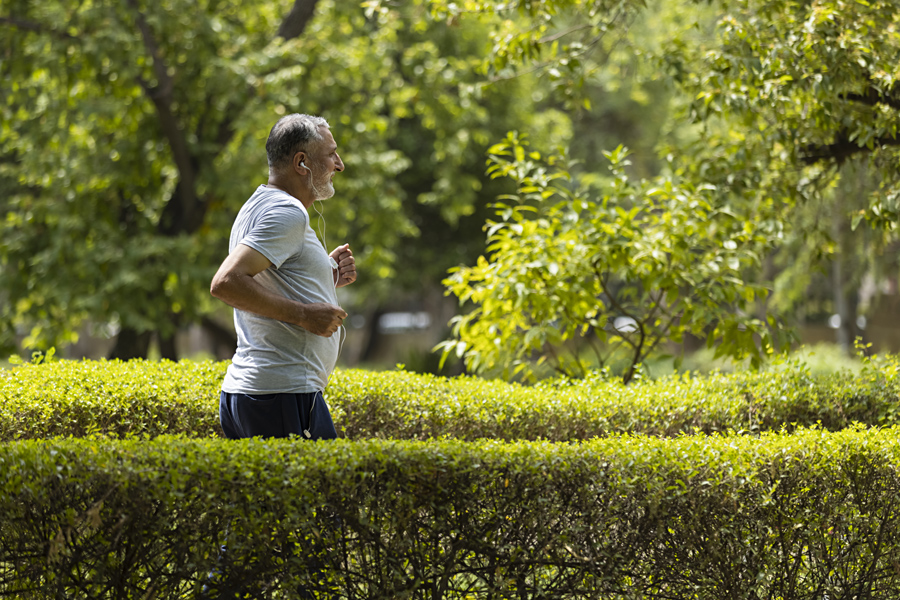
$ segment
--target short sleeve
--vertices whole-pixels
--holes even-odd
[[[288,205],[271,207],[258,217],[246,235],[237,242],[256,250],[265,256],[277,269],[292,255],[299,254],[303,246],[308,220],[307,214],[300,208]]]

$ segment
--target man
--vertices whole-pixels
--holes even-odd
[[[356,281],[355,259],[347,243],[328,254],[310,227],[308,210],[314,202],[334,196],[333,174],[345,170],[327,121],[319,117],[294,113],[279,120],[271,130],[266,145],[269,170],[268,183],[260,186],[239,211],[231,231],[229,253],[212,280],[210,293],[233,307],[239,345],[225,376],[220,397],[220,423],[227,438],[303,436],[308,439],[330,439],[338,437],[323,393],[337,360],[341,341],[339,331],[347,314],[339,305],[335,289]],[[201,597],[236,598],[245,595],[229,582],[226,548],[222,546],[218,565],[203,588]],[[298,588],[301,597],[312,597],[304,588]]]
[[[345,170],[328,124],[323,118],[293,113],[279,120],[272,129],[266,144],[269,172],[268,184],[260,186],[241,209],[232,228],[229,253],[212,280],[211,294],[235,308],[234,317],[238,340],[237,350],[224,378],[220,400],[220,422],[227,438],[301,436],[312,439],[332,439],[337,435],[322,393],[338,358],[342,336],[338,333],[347,314],[339,305],[335,289],[353,283],[357,276],[355,260],[347,243],[328,254],[310,226],[308,211],[315,201],[333,197],[333,174]]]

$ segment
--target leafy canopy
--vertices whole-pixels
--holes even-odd
[[[219,306],[209,300],[208,281],[227,252],[228,233],[237,210],[267,174],[263,142],[276,118],[290,112],[321,114],[330,121],[348,169],[336,180],[339,193],[324,209],[329,227],[321,228],[332,247],[349,240],[360,264],[359,305],[427,279],[437,282],[449,266],[473,254],[473,235],[462,235],[435,260],[407,261],[431,250],[435,232],[460,232],[460,221],[482,209],[483,151],[510,128],[535,124],[533,105],[520,80],[476,90],[474,68],[488,50],[482,26],[455,28],[431,20],[421,1],[366,11],[357,0],[283,0],[261,4],[228,0],[151,2],[94,0],[78,3],[13,0],[0,9],[0,76],[9,83],[0,93],[0,341],[9,345],[16,331],[25,331],[27,347],[46,347],[74,341],[82,325],[93,322],[103,335],[115,330],[171,337],[179,327],[207,319]],[[417,276],[402,280],[394,265],[400,261]]]
[[[496,206],[496,221],[489,221],[487,252],[473,267],[458,267],[446,281],[448,290],[475,308],[453,320],[454,339],[440,344],[445,356],[455,352],[475,371],[502,370],[504,377],[521,373],[533,379],[536,366],[547,360],[556,371],[571,376],[584,376],[591,366],[604,366],[610,357],[608,342],[625,347],[631,361],[622,379],[632,380],[638,367],[664,340],[681,341],[686,333],[706,338],[720,356],[749,357],[756,366],[781,342],[772,337],[775,319],[761,320],[752,314],[754,303],[767,295],[763,287],[746,282],[741,273],[759,265],[760,258],[769,246],[769,238],[761,232],[751,215],[717,203],[711,187],[665,177],[635,183],[626,175],[627,151],[621,147],[605,154],[609,162],[610,177],[572,176],[563,156],[534,152],[523,138],[511,133],[505,141],[491,148],[489,172],[494,176],[514,179],[518,192],[502,198]],[[595,348],[591,361],[580,353],[581,340]]]
[[[436,13],[462,19],[473,13],[494,22],[498,33],[509,18],[532,25],[525,36],[494,36],[495,45],[485,69],[542,69],[551,79],[568,67],[571,75],[560,79],[569,98],[585,93],[584,81],[602,85],[610,73],[601,62],[610,56],[601,43],[570,61],[579,44],[553,45],[557,41],[601,28],[601,24],[646,60],[644,69],[656,67],[672,87],[676,118],[693,127],[678,129],[661,145],[673,197],[701,198],[699,215],[711,225],[694,233],[677,203],[603,192],[601,196],[638,224],[627,244],[628,261],[609,276],[610,283],[621,280],[648,315],[657,309],[651,293],[658,293],[671,303],[684,296],[708,308],[705,337],[726,355],[762,357],[778,344],[778,310],[799,299],[798,283],[849,245],[834,238],[866,219],[882,236],[860,242],[870,254],[896,240],[899,177],[897,173],[900,38],[897,31],[899,3],[894,0],[849,2],[838,0],[811,3],[758,0],[714,2],[714,20],[705,9],[695,11],[696,29],[642,45],[625,35],[630,21],[614,19],[613,4],[552,1],[435,3]],[[555,353],[570,346],[575,331],[595,331],[598,339],[621,337],[609,324],[615,307],[599,274],[597,285],[580,285],[581,295],[565,294],[595,266],[590,261],[562,260],[566,243],[595,242],[584,229],[567,242],[566,238],[584,218],[576,207],[563,211],[543,200],[536,215],[520,209],[497,213],[513,234],[492,229],[487,256],[474,267],[461,269],[447,282],[451,292],[473,303],[473,312],[455,322],[456,339],[441,347],[467,357],[477,369],[504,364],[527,371],[532,357],[557,363],[557,369],[572,371]],[[726,257],[733,243],[753,259],[737,259],[725,275],[698,279],[708,284],[692,287],[703,264],[723,264],[700,259],[696,265],[679,258],[685,235],[693,253]],[[666,5],[615,4],[630,14],[673,14]],[[722,236],[721,214],[733,214],[746,237]],[[603,263],[614,266],[622,251],[604,243],[593,248]],[[633,349],[655,338],[639,327],[621,342]],[[538,238],[547,246],[547,259],[539,268],[559,270],[540,276],[527,270],[540,256]],[[840,194],[869,194],[868,208],[835,199]],[[603,333],[594,313],[583,309],[594,299],[597,313],[610,313]],[[645,279],[645,273],[660,273],[660,258],[671,261],[672,273]],[[670,189],[656,183],[634,186],[645,196],[653,188]],[[547,307],[533,324],[523,312]],[[674,329],[668,339],[676,341],[694,328]],[[760,315],[757,323],[732,323],[750,314]],[[668,280],[680,282],[678,296],[670,296]],[[507,361],[501,357],[505,348],[514,355]],[[654,239],[655,234],[667,239],[668,247]],[[517,169],[530,169],[517,157]],[[771,289],[790,299],[763,292]],[[517,285],[502,285],[509,276]],[[509,259],[518,253],[519,266]],[[608,227],[617,221],[606,215]]]

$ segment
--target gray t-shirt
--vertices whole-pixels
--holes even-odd
[[[239,243],[259,251],[272,263],[271,267],[256,275],[255,280],[270,291],[303,303],[323,302],[338,306],[330,258],[309,224],[308,212],[299,200],[285,192],[264,186],[259,187],[241,209],[234,223],[230,237],[229,252],[233,251]],[[339,349],[339,333],[327,338],[315,335],[301,327],[235,309],[234,319],[238,340],[237,350],[225,376],[222,389],[228,393],[307,393],[324,390],[337,360]]]

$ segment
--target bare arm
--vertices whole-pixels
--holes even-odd
[[[270,292],[253,279],[255,275],[270,267],[271,263],[263,254],[240,243],[222,263],[212,281],[210,291],[212,295],[235,308],[302,327],[314,334],[329,338],[339,327],[348,314],[339,307],[325,303],[301,303]]]

